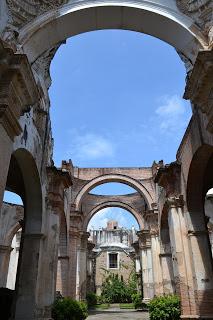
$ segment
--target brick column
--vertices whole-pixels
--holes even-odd
[[[143,302],[147,302],[154,297],[154,291],[153,276],[152,261],[151,244],[151,240],[150,231],[148,230],[144,230],[137,232],[137,234],[139,238],[139,244],[141,256],[142,271],[143,289]]]
[[[4,245],[0,245],[0,287],[6,287],[8,273],[10,257],[10,254],[13,249],[11,246]]]

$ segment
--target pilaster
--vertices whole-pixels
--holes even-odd
[[[192,103],[198,107],[202,112],[206,114],[208,120],[206,128],[210,133],[213,133],[213,84],[212,80],[213,68],[213,49],[210,51],[203,51],[199,52],[191,74],[187,81],[184,97],[186,99],[190,99]]]
[[[0,40],[0,118],[0,169],[0,209],[1,207],[5,188],[12,150],[14,138],[19,135],[22,131],[19,121],[20,115],[37,101],[39,97],[37,87],[29,64],[26,56],[21,54],[14,54],[11,49],[4,47],[4,43]]]
[[[154,297],[154,293],[153,274],[152,258],[151,247],[151,235],[149,230],[144,230],[137,232],[137,233],[139,240],[139,245],[141,253],[142,270],[143,288],[143,302],[147,302]]]
[[[11,246],[5,245],[0,245],[0,287],[6,287],[8,271],[10,258],[10,254],[13,249]]]

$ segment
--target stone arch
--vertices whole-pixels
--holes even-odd
[[[23,148],[19,148],[12,153],[8,174],[6,188],[18,194],[22,199],[24,207],[24,217],[23,230],[21,238],[20,252],[17,271],[16,287],[16,291],[14,299],[14,308],[13,312],[17,318],[25,318],[27,313],[29,318],[34,317],[37,295],[36,290],[37,286],[40,256],[40,243],[43,236],[41,232],[42,230],[42,213],[43,203],[41,186],[39,172],[34,158],[30,152]]]
[[[116,207],[124,209],[130,212],[134,217],[138,223],[140,229],[143,229],[144,225],[142,215],[140,215],[140,213],[128,204],[122,203],[124,202],[114,201],[106,201],[94,207],[84,219],[83,226],[83,230],[86,231],[88,226],[89,222],[96,213],[101,210],[108,207]]]
[[[58,45],[61,42],[74,35],[89,31],[105,29],[120,29],[136,31],[146,33],[158,38],[168,43],[174,47],[192,62],[194,62],[199,49],[204,49],[207,43],[205,38],[191,18],[179,12],[174,6],[142,0],[135,2],[129,0],[105,2],[99,0],[85,1],[70,3],[61,7],[56,10],[50,10],[42,15],[38,16],[34,21],[29,23],[20,30],[19,39],[18,39],[24,53],[26,53],[31,64],[46,51]]]
[[[22,228],[19,222],[16,222],[14,225],[9,231],[6,237],[5,242],[6,245],[11,245],[13,238],[18,231]]]
[[[82,188],[77,195],[74,202],[76,207],[76,210],[80,210],[81,206],[81,202],[85,194],[86,194],[91,190],[96,187],[102,184],[110,182],[116,182],[125,184],[133,188],[139,192],[144,199],[149,209],[151,209],[151,205],[154,201],[154,200],[147,189],[138,181],[128,176],[119,174],[109,174],[105,175],[99,176],[90,181],[85,185]]]
[[[203,144],[195,152],[190,165],[187,182],[186,204],[188,212],[187,214],[188,220],[188,228],[189,242],[192,250],[193,278],[197,292],[201,291],[203,293],[196,297],[196,304],[198,309],[198,313],[202,314],[203,310],[207,310],[205,314],[211,316],[213,311],[212,304],[208,302],[211,299],[213,290],[213,263],[210,240],[208,235],[207,222],[204,206],[205,204],[205,197],[207,192],[213,184],[213,146],[207,144]],[[202,278],[204,277],[209,280],[203,288]]]
[[[188,175],[187,186],[187,193],[186,198],[187,204],[187,208],[189,212],[204,212],[204,205],[205,197],[207,192],[213,185],[213,147],[207,144],[204,144],[195,152],[191,162]]]

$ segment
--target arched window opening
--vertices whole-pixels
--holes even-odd
[[[5,190],[4,195],[3,201],[8,203],[20,205],[23,205],[23,202],[20,196],[17,194],[16,193]]]
[[[191,115],[190,104],[182,99],[185,85],[186,70],[184,64],[173,47],[156,38],[136,32],[124,30],[100,30],[77,35],[67,40],[66,45],[62,45],[58,50],[51,64],[52,85],[49,90],[52,108],[51,113],[54,139],[55,143],[54,158],[56,165],[60,165],[62,153],[65,158],[71,158],[74,164],[80,167],[129,167],[150,166],[154,159],[164,159],[166,163],[174,161],[176,152]],[[63,105],[63,114],[61,110],[59,105]]]

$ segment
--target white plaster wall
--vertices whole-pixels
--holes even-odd
[[[13,290],[15,289],[16,276],[18,263],[19,254],[20,242],[20,235],[19,233],[15,235],[12,241],[12,245],[10,246],[14,249],[11,252],[10,257],[9,268],[8,272],[7,281],[6,287]]]

